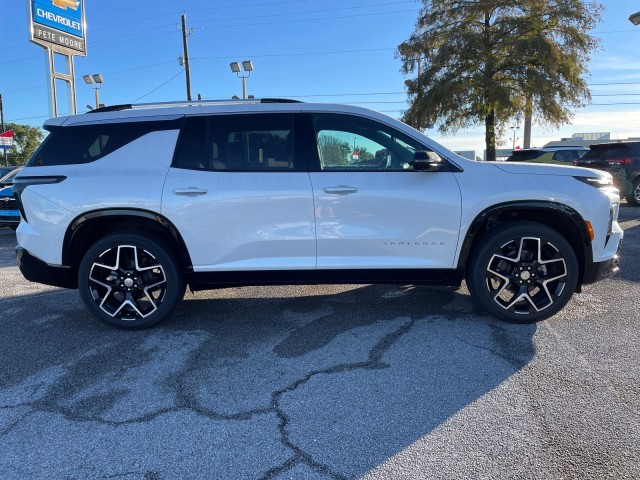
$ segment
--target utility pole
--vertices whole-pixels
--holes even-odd
[[[189,63],[188,48],[187,37],[188,35],[186,27],[186,13],[184,13],[181,18],[182,24],[183,47],[184,53],[184,61],[186,77],[187,100],[190,101],[192,100],[191,92],[190,79],[190,68]]]
[[[5,129],[4,122],[3,105],[2,98],[2,94],[0,94],[0,112],[1,132],[0,133],[4,133]],[[3,147],[4,157],[4,165],[6,166],[8,165],[7,156],[7,149]]]

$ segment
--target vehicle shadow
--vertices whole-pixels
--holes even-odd
[[[535,325],[510,325],[497,322],[474,307],[465,291],[407,286],[259,287],[190,294],[163,325],[151,330],[127,332],[110,329],[89,318],[76,293],[63,291],[38,297],[38,311],[26,311],[25,300],[8,305],[13,314],[5,324],[3,369],[0,375],[0,407],[28,409],[64,418],[70,425],[87,422],[99,429],[103,444],[113,437],[109,449],[116,457],[128,442],[122,442],[123,427],[144,423],[150,429],[163,416],[194,414],[205,433],[205,440],[236,455],[238,462],[222,463],[209,477],[270,478],[302,468],[335,478],[355,478],[380,465],[507,380],[533,359]],[[253,434],[230,438],[223,447],[215,439],[221,432],[251,423]],[[50,449],[44,438],[29,438],[37,452]],[[174,438],[184,440],[190,434],[177,424]],[[76,461],[100,463],[100,459],[87,459],[86,449]]]

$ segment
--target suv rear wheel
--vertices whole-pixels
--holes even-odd
[[[153,326],[165,318],[182,298],[185,290],[185,282],[175,258],[164,244],[137,234],[128,232],[118,232],[105,237],[88,249],[81,262],[78,273],[78,285],[81,297],[87,307],[95,317],[110,325],[125,329],[138,329]]]
[[[466,277],[468,287],[476,301],[490,313],[503,321],[514,323],[533,323],[552,316],[565,306],[576,289],[579,271],[575,253],[565,238],[554,230],[544,225],[531,222],[520,222],[493,228],[481,239],[479,248],[474,253]]]

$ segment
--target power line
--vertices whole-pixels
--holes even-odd
[[[262,58],[278,57],[297,56],[323,55],[334,54],[363,53],[386,51],[395,50],[395,48],[378,48],[374,49],[345,50],[335,51],[329,51],[307,52],[292,53],[272,54],[257,54],[259,55],[251,54],[235,55],[213,56],[208,56],[192,57],[192,59],[204,60],[205,59],[224,59],[241,57]]]
[[[327,17],[304,19],[297,19],[265,22],[247,23],[227,25],[215,25],[215,28],[222,28],[243,27],[269,25],[295,23],[329,20],[339,20],[353,18],[376,16],[402,13],[415,12],[415,8],[410,10],[401,10],[373,13],[368,13]],[[205,29],[209,27],[201,27]]]
[[[151,94],[158,90],[180,75],[184,72],[184,69],[180,69],[182,70],[176,74],[160,85],[147,93],[136,99],[130,102],[130,103],[134,103]]]
[[[197,24],[229,21],[242,20],[246,20],[278,17],[298,15],[303,15],[319,13],[323,13],[362,9],[362,6],[353,6],[349,7],[345,7],[315,10],[311,10],[296,12],[289,12],[261,15],[234,17],[220,18],[212,20],[198,20],[190,23]],[[391,2],[386,3],[370,4],[367,5],[367,9],[377,7],[411,3],[415,4],[414,0],[405,0],[401,1]],[[414,8],[408,11],[416,11]]]

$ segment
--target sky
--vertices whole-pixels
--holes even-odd
[[[414,0],[215,0],[85,0],[87,55],[74,57],[78,113],[95,104],[94,90],[82,80],[82,75],[100,73],[105,80],[99,92],[101,104],[186,101],[185,73],[177,58],[182,54],[181,14],[186,13],[192,94],[208,100],[242,96],[242,82],[230,69],[229,62],[252,60],[255,69],[246,81],[248,94],[257,97],[285,97],[310,102],[348,103],[378,110],[398,119],[407,106],[401,63],[395,56],[396,47],[413,33],[421,3]],[[640,0],[600,0],[605,7],[601,22],[592,33],[602,42],[588,65],[592,104],[575,110],[571,124],[558,128],[545,128],[534,123],[532,131],[532,147],[578,133],[611,132],[611,139],[640,137],[640,26],[635,27],[628,19],[631,14],[640,11]],[[2,0],[0,19],[0,93],[3,97],[4,121],[39,126],[50,116],[46,56],[44,48],[29,41],[28,0]],[[484,147],[484,128],[480,126],[443,137],[435,130],[426,130],[426,134],[453,150],[476,150],[480,155]],[[523,128],[507,129],[507,137],[499,147],[510,148],[522,144]],[[65,92],[60,88],[59,115],[69,113]],[[59,56],[56,60],[56,71],[66,73],[66,66]]]

